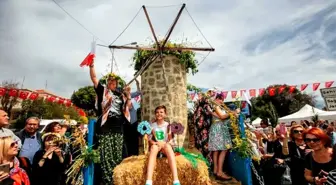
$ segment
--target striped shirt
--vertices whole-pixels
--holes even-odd
[[[326,181],[325,185],[335,185],[336,183],[336,170],[331,170],[333,171],[330,171],[327,177],[327,183]]]
[[[21,142],[20,138],[15,135],[12,131],[6,128],[0,128],[0,137],[9,137],[9,136],[13,138],[14,141],[18,142],[18,146],[20,149],[22,145]]]

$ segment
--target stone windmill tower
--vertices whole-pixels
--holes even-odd
[[[196,48],[184,47],[180,45],[172,44],[168,40],[180,16],[186,5],[183,4],[176,17],[165,38],[161,41],[158,40],[145,6],[143,8],[145,14],[155,41],[154,47],[144,47],[120,46],[110,45],[109,48],[116,49],[133,49],[138,50],[134,57],[136,61],[135,68],[137,72],[134,79],[141,74],[141,90],[142,94],[141,101],[141,120],[151,121],[154,117],[154,111],[157,106],[164,105],[167,107],[168,121],[181,123],[185,128],[184,134],[178,137],[180,148],[182,145],[186,134],[187,126],[187,79],[186,75],[190,68],[187,64],[196,60],[190,61],[181,61],[181,54],[190,54],[190,56],[194,56],[193,51],[214,51],[214,48]]]

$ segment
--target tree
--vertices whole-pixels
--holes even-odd
[[[95,106],[96,94],[93,86],[86,86],[81,88],[80,88],[72,94],[71,99],[72,103],[78,107],[85,110],[89,112],[93,112],[95,108]]]
[[[73,107],[67,107],[64,105],[59,104],[55,102],[48,102],[43,100],[43,98],[40,98],[34,101],[30,100],[26,100],[22,101],[21,105],[22,109],[21,110],[20,115],[15,124],[15,128],[23,128],[26,119],[33,116],[36,117],[43,119],[64,119],[64,115],[69,115],[70,119],[79,120],[79,115],[77,110]]]
[[[2,109],[7,112],[10,117],[12,109],[12,108],[19,103],[18,98],[17,96],[10,96],[9,94],[9,90],[12,89],[18,89],[19,83],[14,81],[3,81],[1,86],[7,89],[8,89],[5,94],[5,95],[0,98],[1,101],[0,101]]]
[[[266,88],[265,93],[261,96],[255,98],[255,97],[251,99],[252,105],[252,118],[254,119],[258,117],[263,118],[261,119],[267,118],[271,118],[282,117],[293,113],[301,109],[304,105],[308,104],[315,107],[315,97],[307,94],[303,93],[296,88],[292,88],[286,84],[284,85],[272,85]],[[269,91],[272,87],[275,91],[274,97],[270,95]],[[270,111],[273,107],[277,115],[274,114],[274,111]],[[281,91],[283,92],[278,92]]]

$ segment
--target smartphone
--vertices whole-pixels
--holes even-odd
[[[281,123],[280,126],[280,134],[282,135],[286,135],[287,134],[286,127],[285,123]]]
[[[4,172],[5,173],[9,173],[10,171],[10,164],[1,164],[0,167],[0,171]]]

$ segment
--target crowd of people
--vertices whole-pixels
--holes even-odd
[[[321,120],[314,122],[303,120],[300,123],[292,122],[289,127],[284,123],[280,123],[273,129],[267,119],[263,119],[260,124],[260,128],[257,128],[248,123],[245,123],[245,129],[248,129],[253,136],[251,140],[255,155],[260,156],[260,162],[253,162],[256,171],[252,170],[253,184],[278,185],[302,185],[315,184],[320,185],[325,184],[329,185],[336,184],[336,155],[335,148],[335,123]],[[209,97],[201,97],[196,103],[196,107],[194,115],[195,135],[195,145],[212,164],[212,171],[215,176],[222,180],[227,180],[231,179],[229,171],[224,162],[231,147],[231,142],[233,138],[230,126],[228,113],[219,106],[223,104],[224,97],[220,94],[215,97],[212,91],[208,92]],[[234,105],[230,108],[233,113],[239,113],[238,109]]]

